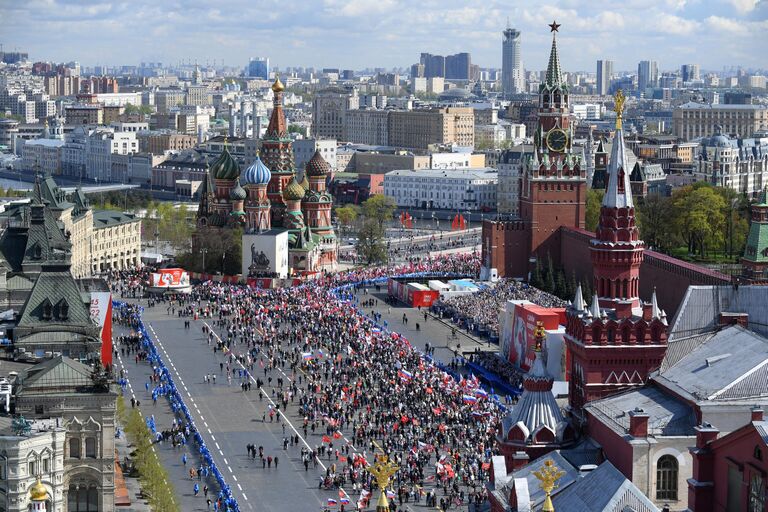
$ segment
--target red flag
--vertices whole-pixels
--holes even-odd
[[[333,434],[333,438],[335,439],[339,439],[343,436],[342,435],[339,431],[335,431]]]
[[[343,463],[346,463],[348,459],[347,458],[346,456],[340,455],[339,457],[339,461]]]
[[[322,442],[325,443],[329,443],[331,442],[331,438],[326,435],[323,435],[322,438]]]
[[[492,465],[488,462],[486,462],[482,464],[481,467],[483,470],[489,470],[491,466]]]

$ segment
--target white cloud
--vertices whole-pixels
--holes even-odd
[[[741,13],[746,13],[750,12],[755,9],[757,5],[759,0],[730,0],[730,3]]]
[[[716,16],[710,16],[705,21],[709,28],[715,30],[733,33],[746,33],[748,32],[746,24],[737,20]]]
[[[693,33],[698,28],[699,23],[694,20],[687,19],[672,15],[662,15],[652,27],[653,28],[662,33],[677,35],[687,35]]]

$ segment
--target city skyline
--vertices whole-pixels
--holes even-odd
[[[765,68],[767,63],[760,58],[768,51],[768,2],[757,0],[723,0],[716,3],[699,0],[631,0],[611,10],[596,9],[583,0],[569,0],[538,5],[528,2],[509,10],[502,2],[428,1],[413,5],[401,0],[326,0],[292,4],[263,1],[230,3],[226,11],[199,0],[179,0],[161,5],[144,0],[126,3],[35,0],[21,4],[0,1],[0,19],[5,20],[4,49],[28,51],[32,60],[77,61],[84,65],[128,65],[146,61],[160,61],[167,65],[189,60],[245,68],[251,56],[268,56],[273,66],[306,66],[360,69],[374,67],[407,67],[418,60],[420,51],[441,54],[471,52],[473,62],[483,67],[501,68],[501,37],[508,17],[510,26],[522,32],[522,57],[527,70],[544,69],[551,39],[545,25],[555,18],[563,25],[559,37],[565,71],[594,71],[595,60],[603,58],[615,61],[615,71],[635,71],[640,60],[657,60],[660,71],[676,69],[685,62],[699,63],[703,71],[739,65],[749,68]]]

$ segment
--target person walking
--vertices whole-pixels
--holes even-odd
[[[193,488],[194,496],[197,497],[199,493],[200,488],[198,483],[195,483]]]

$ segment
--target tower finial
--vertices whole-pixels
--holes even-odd
[[[540,469],[533,472],[534,476],[540,481],[540,487],[545,493],[545,499],[542,508],[542,512],[555,512],[555,511],[551,498],[551,493],[557,486],[556,482],[565,475],[565,472],[559,469],[554,463],[553,459],[549,459],[544,462],[544,466]]]
[[[551,32],[558,32],[558,30],[561,25],[562,24],[557,24],[556,21],[553,21],[553,23],[548,25],[550,26]]]
[[[622,90],[620,88],[614,96],[615,104],[614,110],[617,114],[615,127],[618,130],[622,129],[622,122],[624,105],[626,98]]]

